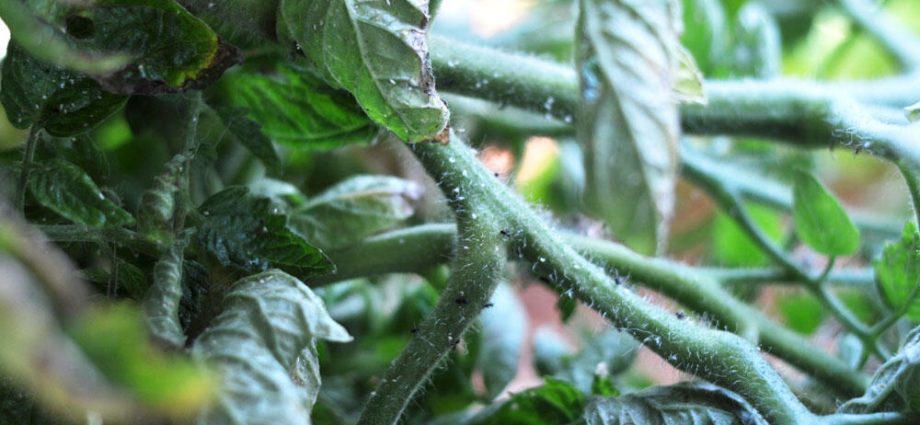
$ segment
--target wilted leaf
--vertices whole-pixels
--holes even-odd
[[[506,284],[499,284],[496,289],[491,299],[492,306],[483,310],[480,316],[481,329],[480,334],[481,342],[476,366],[481,370],[487,396],[492,399],[499,395],[508,383],[516,376],[521,353],[525,342],[527,327],[527,318],[525,309],[514,290]]]
[[[587,425],[629,425],[633,424],[654,425],[669,425],[673,424],[694,425],[767,425],[766,421],[741,397],[721,387],[704,383],[690,383],[664,387],[657,387],[615,398],[596,399],[589,404],[584,412]]]
[[[34,164],[30,174],[29,189],[36,201],[45,207],[76,223],[92,226],[116,226],[134,223],[133,217],[119,206],[108,200],[88,175],[75,165],[62,159],[53,159],[49,161]]]
[[[859,246],[859,232],[839,202],[811,173],[797,172],[795,176],[795,181],[793,195],[793,215],[798,235],[804,243],[816,251],[831,256],[849,255],[855,252]]]
[[[445,104],[438,96],[428,57],[427,34],[429,20],[427,3],[410,0],[282,0],[281,15],[293,39],[299,43],[305,54],[324,75],[327,80],[351,92],[370,118],[388,129],[404,140],[411,142],[430,140],[443,131],[448,122],[449,113]]]
[[[411,202],[419,200],[422,194],[422,188],[414,182],[396,177],[367,175],[352,177],[323,192],[302,206],[290,211],[290,226],[309,241],[324,249],[329,250],[345,247],[381,231],[391,228],[409,218],[415,212]]]
[[[581,86],[581,102],[576,131],[579,142],[585,147],[587,180],[585,200],[591,213],[605,221],[615,236],[638,251],[650,253],[663,248],[674,203],[674,189],[677,177],[679,128],[677,106],[671,97],[677,81],[678,59],[678,24],[673,17],[672,2],[665,0],[642,1],[634,0],[582,0],[578,29],[579,36],[577,62]]]
[[[508,400],[502,403],[494,404],[480,412],[464,424],[468,425],[496,425],[515,424],[544,425],[569,424],[581,419],[587,401],[584,394],[566,382],[551,378],[547,378],[543,386],[526,390],[513,396]]]
[[[129,390],[143,403],[172,417],[183,418],[190,417],[212,399],[216,390],[216,379],[211,373],[187,359],[165,355],[149,342],[139,310],[127,305],[118,305],[91,311],[70,330],[79,345],[109,379]]]
[[[226,126],[228,131],[232,133],[236,139],[264,164],[265,168],[271,173],[279,173],[281,166],[281,161],[271,141],[263,132],[260,124],[246,116],[246,110],[242,108],[228,107],[218,107],[214,109]]]
[[[287,227],[287,218],[280,206],[274,205],[270,199],[252,196],[246,187],[230,187],[212,196],[198,208],[204,217],[198,232],[199,243],[225,267],[238,268],[250,273],[264,271],[271,267],[281,268],[305,279],[309,277],[334,271],[334,266],[323,253]]]
[[[184,249],[188,242],[186,238],[180,238],[169,248],[154,266],[153,275],[153,284],[150,288],[143,303],[144,315],[147,327],[153,340],[166,347],[179,348],[184,346],[186,338],[179,319],[180,303],[183,292],[182,284],[183,278]]]
[[[154,178],[153,185],[144,192],[141,197],[141,206],[138,210],[138,228],[148,236],[163,239],[167,233],[172,232],[176,203],[176,195],[179,190],[180,178],[182,174],[183,165],[187,163],[188,157],[183,154],[178,154],[165,163],[162,172]]]
[[[320,298],[294,277],[274,270],[245,278],[235,283],[224,299],[224,310],[197,340],[193,348],[193,357],[216,367],[224,378],[218,401],[198,417],[197,425],[301,425],[309,422],[316,387],[319,377],[312,372],[311,362],[315,362],[315,352],[311,348],[317,338],[337,342],[346,342],[352,340],[347,331],[330,318]]]
[[[127,97],[103,91],[97,82],[76,72],[55,67],[32,57],[13,41],[11,41],[2,68],[2,89],[0,89],[0,100],[11,123],[18,128],[26,128],[34,125],[43,129],[53,136],[70,136],[88,131],[122,107]]]
[[[366,116],[349,93],[331,88],[307,70],[292,64],[278,64],[272,72],[264,74],[249,71],[233,73],[226,76],[222,83],[229,102],[236,106],[248,109],[248,117],[261,124],[263,132],[274,141],[292,149],[305,150],[327,150],[355,143],[366,143],[372,139],[378,130],[371,120]]]
[[[904,227],[902,235],[898,241],[888,243],[885,247],[881,256],[873,262],[876,285],[887,303],[896,311],[906,307],[906,314],[910,319],[920,322],[920,293],[914,293],[920,291],[920,236],[913,221],[909,220]],[[909,302],[909,306],[905,305]]]
[[[848,401],[839,408],[840,413],[866,413],[892,411],[906,411],[915,412],[920,411],[920,327],[916,327],[908,334],[906,341],[897,354],[884,363],[876,372],[865,394],[858,398]]]

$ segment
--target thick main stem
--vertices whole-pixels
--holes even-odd
[[[709,329],[687,320],[681,320],[669,313],[648,303],[624,287],[615,284],[603,270],[580,255],[560,239],[518,195],[495,179],[479,162],[468,147],[456,138],[449,145],[421,144],[414,145],[414,151],[431,176],[437,180],[445,194],[454,199],[462,197],[509,223],[504,233],[511,235],[513,247],[526,260],[533,263],[534,269],[554,284],[573,291],[579,299],[601,312],[617,327],[627,331],[675,367],[736,391],[747,399],[772,423],[796,424],[814,423],[816,419],[798,400],[779,375],[768,365],[754,345],[731,333]]]

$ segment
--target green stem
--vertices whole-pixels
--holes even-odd
[[[417,331],[407,346],[385,374],[380,384],[372,394],[358,422],[359,425],[386,424],[395,424],[415,393],[419,391],[431,373],[460,341],[463,334],[485,306],[503,276],[506,256],[505,241],[501,234],[503,217],[487,205],[477,202],[478,194],[486,190],[467,181],[452,180],[441,185],[455,213],[457,224],[457,237],[450,278],[433,312],[417,327]]]
[[[675,367],[736,391],[747,399],[771,422],[789,424],[812,423],[815,418],[799,401],[781,378],[764,360],[754,345],[733,334],[708,328],[687,320],[681,320],[669,313],[648,303],[625,287],[616,284],[603,271],[560,240],[535,212],[514,191],[500,183],[482,165],[462,141],[455,139],[447,145],[422,143],[413,145],[414,151],[430,175],[436,179],[445,194],[456,203],[460,198],[507,221],[509,228],[505,229],[515,249],[523,259],[533,264],[533,269],[564,291],[572,291],[579,299],[603,314],[617,327],[625,330]]]
[[[836,414],[827,416],[822,418],[823,424],[828,425],[909,425],[916,424],[917,418],[915,413],[906,413],[883,412],[879,413],[859,414]]]
[[[723,284],[738,285],[745,285],[769,283],[778,284],[799,284],[789,272],[782,268],[703,268],[698,270]],[[866,288],[874,284],[874,271],[870,268],[854,268],[848,269],[831,271],[826,278],[827,282],[837,286]]]
[[[705,82],[707,105],[681,105],[681,118],[683,130],[689,134],[747,136],[775,139],[811,148],[826,147],[845,147],[857,152],[866,152],[895,161],[902,159],[913,165],[920,164],[920,136],[908,126],[890,125],[878,121],[850,98],[840,93],[850,93],[880,102],[905,100],[903,92],[916,90],[909,85],[900,85],[901,94],[891,93],[890,82],[837,84],[779,80],[764,81],[741,81]],[[439,37],[430,37],[431,57],[440,90],[490,100],[503,105],[513,105],[565,120],[573,117],[579,101],[578,83],[574,71],[566,66],[534,58],[471,45]],[[917,81],[917,75],[899,81]],[[881,98],[881,90],[893,99]]]
[[[41,129],[34,127],[30,131],[30,133],[24,148],[23,159],[21,163],[20,175],[16,203],[16,209],[20,214],[24,213],[26,195],[28,191],[29,180],[33,161]]]
[[[153,240],[133,231],[119,227],[96,228],[80,225],[47,225],[38,227],[51,241],[60,242],[93,242],[97,243],[110,242],[129,248],[133,251],[157,258],[166,247],[157,241]]]

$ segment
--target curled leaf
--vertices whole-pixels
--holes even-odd
[[[183,292],[182,284],[183,276],[184,249],[188,242],[186,238],[180,238],[172,245],[154,266],[153,275],[153,284],[148,291],[143,305],[146,324],[152,338],[163,346],[174,348],[183,348],[186,338],[179,317],[181,299]]]
[[[878,369],[873,377],[865,394],[842,405],[838,411],[842,413],[866,413],[891,411],[908,412],[915,412],[920,411],[920,327],[916,327],[908,334],[906,341],[897,354],[893,356]]]
[[[429,19],[427,3],[413,0],[281,0],[281,15],[293,39],[298,42],[304,53],[323,74],[328,81],[352,93],[369,117],[410,143],[433,139],[444,130],[448,122],[449,114],[447,107],[437,94],[428,55],[427,35]]]
[[[312,372],[315,359],[314,343],[317,338],[341,343],[351,341],[351,336],[329,316],[321,299],[295,278],[276,269],[237,281],[224,298],[224,310],[197,340],[193,348],[193,356],[200,361],[215,366],[224,378],[218,401],[200,415],[196,424],[203,425],[290,425],[309,423],[310,411],[318,390],[318,376]]]

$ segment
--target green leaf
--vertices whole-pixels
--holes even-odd
[[[322,339],[337,342],[351,341],[350,334],[329,316],[322,301],[302,282],[280,271],[273,270],[238,280],[223,300],[224,309],[207,330],[200,335],[192,349],[193,357],[204,363],[214,365],[223,377],[219,400],[201,414],[196,423],[202,425],[280,425],[309,423],[310,414],[317,392],[319,377],[313,368],[316,356],[315,339]]]
[[[533,341],[534,361],[536,370],[540,376],[553,375],[560,372],[565,368],[572,350],[567,342],[555,331],[547,325],[543,325],[534,332]]]
[[[591,214],[604,220],[617,238],[640,252],[651,253],[663,249],[674,204],[674,193],[678,169],[678,110],[672,96],[676,84],[680,57],[677,29],[671,2],[662,0],[640,2],[632,0],[582,0],[578,29],[578,46],[577,66],[580,78],[581,95],[575,136],[585,148],[587,182],[585,200]]]
[[[682,43],[692,55],[700,65],[705,75],[712,75],[719,65],[725,62],[729,39],[725,12],[719,0],[683,0],[683,17],[685,29],[681,36]]]
[[[261,124],[247,117],[247,109],[231,107],[217,107],[215,110],[228,129],[240,143],[262,162],[268,171],[273,174],[280,172],[281,166],[281,161],[270,139],[263,133]]]
[[[76,223],[97,227],[106,226],[119,226],[134,223],[133,217],[126,211],[107,199],[90,177],[77,166],[62,159],[53,159],[49,161],[34,164],[30,174],[29,189],[36,201],[45,207]]]
[[[493,405],[485,409],[464,424],[468,425],[486,425],[523,424],[534,425],[569,424],[581,419],[583,410],[587,402],[584,394],[564,381],[547,378],[543,386],[526,390],[513,396],[508,400],[502,403]]]
[[[85,29],[79,38],[75,36],[77,44],[90,50],[108,52],[127,52],[133,56],[132,63],[112,75],[95,77],[107,90],[127,94],[152,94],[185,90],[204,87],[219,78],[226,69],[239,61],[239,53],[236,49],[221,42],[213,30],[173,0],[97,0],[86,8],[77,10],[67,17],[68,29],[73,35],[72,27],[77,23]]]
[[[377,133],[377,128],[363,112],[349,93],[331,88],[305,69],[294,64],[277,64],[270,73],[263,74],[252,71],[230,73],[222,81],[221,86],[230,104],[247,109],[249,118],[262,125],[262,131],[272,140],[289,148],[301,150],[327,150],[355,143],[368,143]]]
[[[687,425],[767,425],[766,421],[741,397],[723,388],[704,383],[690,383],[664,387],[656,387],[616,398],[595,399],[585,408],[585,418],[587,425],[625,425],[629,424],[660,425],[678,424]]]
[[[189,418],[212,399],[216,391],[216,376],[188,359],[166,355],[158,350],[149,342],[140,311],[125,304],[94,310],[83,316],[71,331],[81,348],[109,379],[131,391],[141,402],[175,418]]]
[[[885,301],[896,311],[904,310],[906,314],[911,320],[920,322],[920,289],[920,236],[913,221],[908,221],[905,226],[901,238],[897,241],[886,244],[881,256],[873,262],[876,284]]]
[[[281,0],[281,16],[293,39],[298,42],[304,53],[323,74],[326,80],[352,93],[369,117],[409,143],[430,140],[442,133],[448,123],[449,113],[443,101],[438,97],[428,57],[427,34],[429,20],[427,3],[410,0]]]
[[[225,267],[241,269],[249,273],[263,271],[271,267],[281,268],[303,279],[334,271],[335,267],[323,253],[287,227],[287,218],[280,207],[267,198],[252,196],[246,187],[230,187],[212,196],[199,207],[203,219],[198,231],[199,244]]]
[[[517,373],[518,366],[525,340],[528,323],[525,309],[514,290],[506,284],[500,284],[496,288],[491,299],[492,306],[482,311],[480,318],[481,328],[480,332],[481,344],[476,366],[481,370],[488,399],[495,399]]]
[[[186,238],[180,238],[173,244],[155,264],[153,272],[153,284],[150,288],[143,303],[144,316],[151,338],[162,346],[177,349],[184,346],[186,338],[179,318],[180,304],[183,293],[182,283],[183,277],[184,249],[188,242]]]
[[[753,267],[767,264],[769,259],[763,251],[743,229],[731,218],[723,212],[718,212],[713,223],[711,253],[715,262],[720,265],[730,267]],[[758,204],[747,204],[746,208],[754,221],[773,241],[779,241],[783,233],[782,218],[780,214],[773,210]]]
[[[912,123],[917,122],[920,118],[920,102],[904,108],[904,113],[908,120]]]
[[[839,202],[812,174],[800,171],[795,173],[793,196],[793,215],[798,236],[803,242],[816,251],[831,256],[849,255],[855,252],[859,246],[859,232]]]
[[[290,226],[309,241],[326,250],[342,248],[362,240],[369,236],[402,223],[415,212],[411,203],[421,198],[422,190],[419,185],[411,181],[389,176],[366,176],[352,177],[330,188],[309,201],[305,205],[290,212]]]
[[[2,67],[2,89],[0,89],[0,100],[11,123],[18,128],[26,128],[34,125],[43,129],[53,136],[71,136],[85,132],[93,128],[122,107],[127,97],[106,92],[93,80],[74,72],[55,67],[32,57],[12,40]]]
[[[811,334],[816,331],[823,321],[825,314],[823,307],[820,301],[812,295],[806,294],[791,294],[780,297],[777,302],[778,309],[783,318],[786,325],[797,332],[807,335]]]
[[[904,412],[915,412],[920,411],[920,327],[916,327],[907,336],[906,341],[897,354],[893,356],[878,369],[872,379],[866,392],[863,396],[848,401],[839,408],[839,413],[865,413],[895,411]]]

